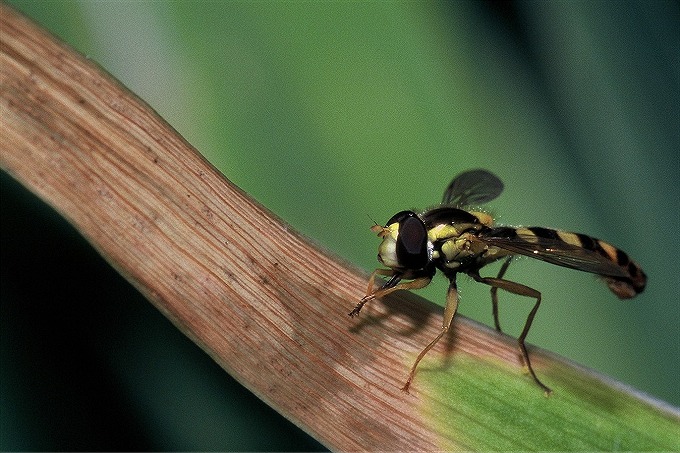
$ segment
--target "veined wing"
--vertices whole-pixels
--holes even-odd
[[[503,184],[499,178],[495,175],[486,170],[479,169],[464,172],[456,176],[451,182],[446,189],[443,196],[443,204],[459,207],[481,204],[494,199],[499,196],[503,189]]]
[[[478,236],[480,240],[491,246],[497,247],[515,254],[523,255],[556,265],[605,276],[630,278],[627,270],[616,262],[617,253],[623,253],[611,245],[582,234],[565,232],[541,227],[519,228],[500,227]]]

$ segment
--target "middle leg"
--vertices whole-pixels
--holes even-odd
[[[502,332],[499,321],[498,304],[498,298],[497,294],[498,288],[497,286],[491,286],[490,290],[492,302],[492,311],[495,327],[497,331]],[[498,279],[502,279],[509,266],[509,265],[513,258],[513,256],[509,256],[502,265],[496,278]]]
[[[402,389],[407,393],[414,376],[418,364],[427,353],[449,330],[458,307],[459,297],[456,284],[455,275],[451,278],[447,296],[442,325],[442,329],[438,335],[421,351],[411,369],[406,382]]]

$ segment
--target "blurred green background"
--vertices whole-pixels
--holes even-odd
[[[398,210],[435,205],[454,173],[482,166],[498,174],[506,184],[506,192],[489,206],[499,223],[555,227],[590,234],[620,246],[640,263],[650,278],[646,292],[631,301],[620,301],[592,276],[523,258],[512,265],[506,276],[543,291],[544,300],[527,341],[597,370],[676,406],[680,405],[680,336],[678,226],[680,219],[680,10],[676,1],[397,2],[13,1],[8,2],[106,69],[148,103],[232,181],[307,236],[339,256],[370,272],[374,267],[378,239],[369,230],[373,218],[381,224]],[[324,448],[235,383],[122,280],[63,220],[2,173],[0,449],[5,450],[91,449],[96,450],[318,450]],[[462,278],[460,313],[488,324],[492,323],[488,288]],[[532,304],[529,299],[501,294],[501,320],[507,332],[516,336]],[[439,280],[418,293],[442,305],[445,281]],[[337,309],[344,317],[356,300]]]

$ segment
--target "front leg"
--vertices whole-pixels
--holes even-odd
[[[366,294],[349,314],[350,318],[358,315],[365,303],[371,300],[385,296],[395,291],[400,290],[418,289],[427,286],[431,281],[433,275],[427,275],[416,278],[408,282],[399,283],[402,277],[402,274],[391,269],[382,269],[378,268],[372,273],[369,279],[368,289]],[[373,289],[376,275],[392,276],[391,278],[374,293]]]

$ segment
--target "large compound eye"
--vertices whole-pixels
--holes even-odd
[[[416,216],[415,212],[409,211],[400,211],[389,219],[386,224],[386,228],[395,223],[400,223],[405,219],[409,217]]]
[[[427,231],[425,225],[415,213],[409,211],[405,211],[396,215],[400,217],[396,251],[399,264],[405,268],[417,270],[425,267],[428,261],[427,246]]]

